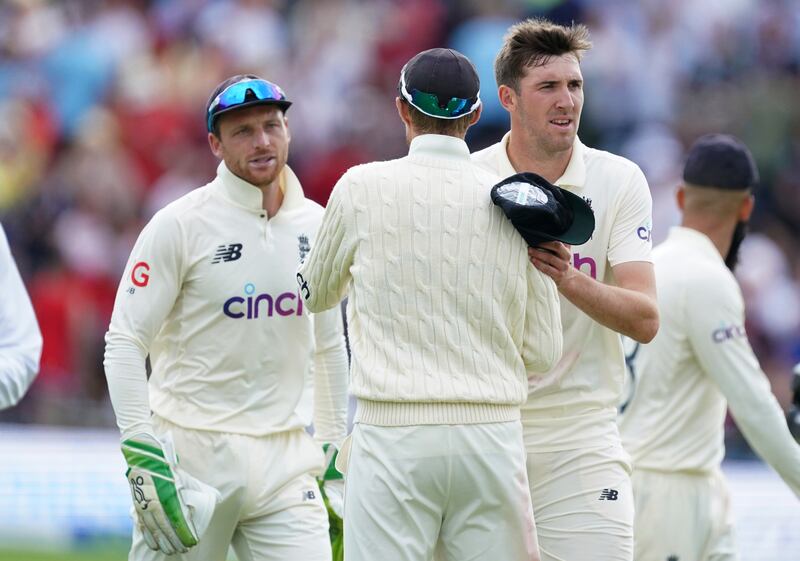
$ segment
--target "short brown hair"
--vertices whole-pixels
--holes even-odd
[[[505,35],[503,46],[496,56],[494,66],[497,85],[506,85],[518,92],[519,82],[524,76],[527,67],[547,64],[551,57],[573,53],[579,62],[583,53],[591,48],[588,28],[582,24],[573,24],[568,27],[555,24],[545,19],[531,18],[513,25]]]
[[[415,131],[419,134],[436,134],[452,136],[464,138],[466,132],[469,127],[475,112],[467,114],[455,119],[448,119],[433,117],[421,112],[415,107],[402,98],[400,100],[408,106],[410,119]]]

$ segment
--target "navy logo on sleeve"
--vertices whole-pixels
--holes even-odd
[[[746,337],[746,331],[743,325],[730,325],[721,327],[713,331],[712,336],[712,340],[716,343],[722,343],[728,340]]]
[[[652,230],[652,223],[649,218],[645,223],[638,227],[636,231],[636,235],[642,240],[647,242],[651,242]]]

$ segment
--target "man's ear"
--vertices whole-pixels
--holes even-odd
[[[396,97],[395,102],[398,113],[401,119],[406,126],[411,126],[411,121],[408,104],[401,99],[400,97]]]
[[[208,134],[208,142],[211,150],[215,157],[222,160],[222,150],[221,141],[214,133],[210,132]]]
[[[477,123],[480,118],[482,112],[483,106],[483,104],[482,104],[478,106],[478,108],[472,113],[472,117],[470,119],[470,126],[475,125],[473,124]]]
[[[501,104],[507,111],[511,112],[516,106],[517,98],[517,94],[514,89],[506,85],[500,85],[498,88],[498,96]]]
[[[686,194],[685,189],[685,184],[680,184],[677,190],[675,195],[678,208],[682,213],[685,209],[685,198]]]
[[[739,211],[738,220],[744,222],[749,221],[751,215],[754,209],[754,205],[755,201],[754,197],[751,193],[743,200]]]

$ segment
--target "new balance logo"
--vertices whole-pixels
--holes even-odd
[[[618,498],[618,491],[613,489],[606,488],[602,490],[599,500],[605,500],[616,501]]]
[[[222,262],[228,262],[237,260],[241,257],[243,245],[239,243],[233,243],[235,244],[222,245],[218,246],[214,257],[211,264],[216,264]]]
[[[303,492],[303,500],[305,501],[310,500],[314,500],[316,497],[315,491],[313,490],[308,490]]]

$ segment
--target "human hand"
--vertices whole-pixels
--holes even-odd
[[[548,241],[528,248],[529,261],[541,272],[553,279],[556,285],[560,287],[565,282],[569,280],[577,272],[572,265],[572,260],[571,247],[561,242],[555,241]]]

